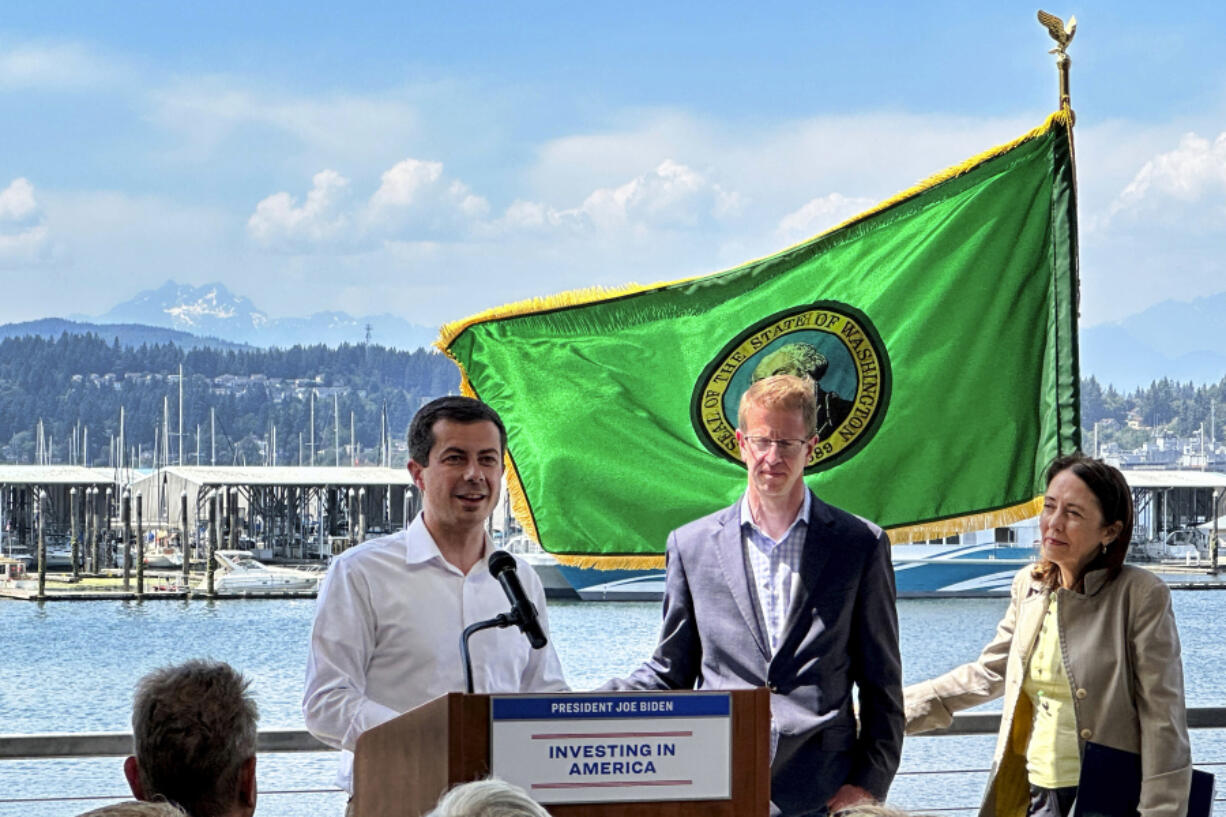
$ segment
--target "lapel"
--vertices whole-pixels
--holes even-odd
[[[1028,665],[1028,661],[1036,643],[1043,620],[1047,611],[1050,592],[1047,588],[1032,579],[1028,587],[1026,596],[1020,604],[1014,637],[1021,647],[1020,656],[1023,668]]]
[[[797,586],[794,590],[779,643],[786,643],[792,630],[800,619],[807,619],[802,612],[808,609],[810,598],[817,592],[820,575],[838,538],[829,534],[835,520],[828,507],[817,498],[810,489],[811,503],[805,540],[802,552]]]
[[[770,655],[754,602],[749,593],[749,569],[744,555],[740,525],[740,500],[726,511],[719,520],[715,538],[715,548],[725,581],[749,632],[762,656],[769,661]]]

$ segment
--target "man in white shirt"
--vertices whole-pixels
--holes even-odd
[[[352,752],[360,734],[444,693],[465,689],[459,642],[464,627],[509,611],[509,603],[497,580],[490,575],[486,561],[493,548],[483,527],[498,497],[506,440],[505,427],[495,411],[474,398],[444,397],[425,405],[413,419],[409,432],[410,471],[422,497],[423,511],[401,532],[362,543],[334,559],[319,594],[308,659],[303,709],[307,729],[326,744],[342,749],[338,785],[352,792]],[[552,643],[536,651],[516,628],[481,630],[470,639],[474,689],[478,692],[562,691],[567,689]],[[548,633],[543,587],[533,570],[520,559],[518,576],[540,614],[542,628]]]

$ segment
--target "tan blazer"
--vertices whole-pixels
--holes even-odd
[[[1090,741],[1141,754],[1143,775],[1140,808],[1141,817],[1185,817],[1191,774],[1180,645],[1167,586],[1149,571],[1125,565],[1115,579],[1108,580],[1106,570],[1093,571],[1085,576],[1084,593],[1058,589],[1058,613],[1064,666],[1070,682],[1080,746]],[[980,813],[981,817],[1024,817],[1029,799],[1025,753],[1034,714],[1028,697],[1021,693],[1023,677],[1045,613],[1050,591],[1032,578],[1030,566],[1019,572],[1012,583],[1010,606],[994,637],[976,661],[957,668],[937,678],[907,687],[904,694],[908,735],[949,725],[953,713],[1005,695],[1003,713],[992,768]]]

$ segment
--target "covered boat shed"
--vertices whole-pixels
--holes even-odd
[[[1215,519],[1222,514],[1221,502],[1226,495],[1226,473],[1194,470],[1161,470],[1132,469],[1121,471],[1133,492],[1136,517],[1133,541],[1164,541],[1169,531],[1196,526]]]
[[[367,467],[275,466],[271,467],[173,466],[159,469],[133,482],[131,492],[144,498],[146,526],[161,525],[171,530],[189,530],[189,538],[198,545],[207,536],[210,505],[215,502],[221,545],[259,550],[264,557],[299,558],[323,557],[373,535],[402,529],[420,508],[420,499],[407,469]]]
[[[111,516],[117,496],[117,471],[107,468],[93,468],[71,465],[0,465],[0,526],[5,542],[11,545],[30,547],[36,543],[40,508],[45,538],[50,542],[67,542],[73,530],[74,515],[79,536],[84,530],[87,509],[105,519]]]

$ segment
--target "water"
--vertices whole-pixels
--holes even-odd
[[[261,712],[260,728],[303,728],[299,706],[314,601],[234,600],[229,601],[48,603],[0,602],[0,733],[129,731],[132,688],[139,677],[151,669],[197,656],[227,661],[249,677]],[[569,681],[575,689],[587,689],[632,670],[655,646],[659,621],[659,604],[553,602],[549,607],[554,640]],[[0,761],[0,817],[68,817],[128,795],[119,758]],[[973,658],[992,635],[1007,603],[1005,599],[901,600],[899,606],[905,682],[922,680]],[[891,804],[913,811],[976,807],[986,774],[931,774],[944,769],[984,769],[989,765],[995,736],[911,738],[904,745],[902,767],[891,793]],[[321,817],[342,814],[345,796],[332,788],[335,758],[331,753],[262,755],[259,762],[260,816]],[[1226,706],[1215,672],[1221,655],[1219,621],[1226,617],[1226,591],[1179,591],[1173,598],[1183,644],[1188,706]],[[1192,732],[1193,757],[1200,762],[1226,761],[1226,734],[1204,730]],[[58,802],[13,802],[19,798],[66,797],[84,799]]]

